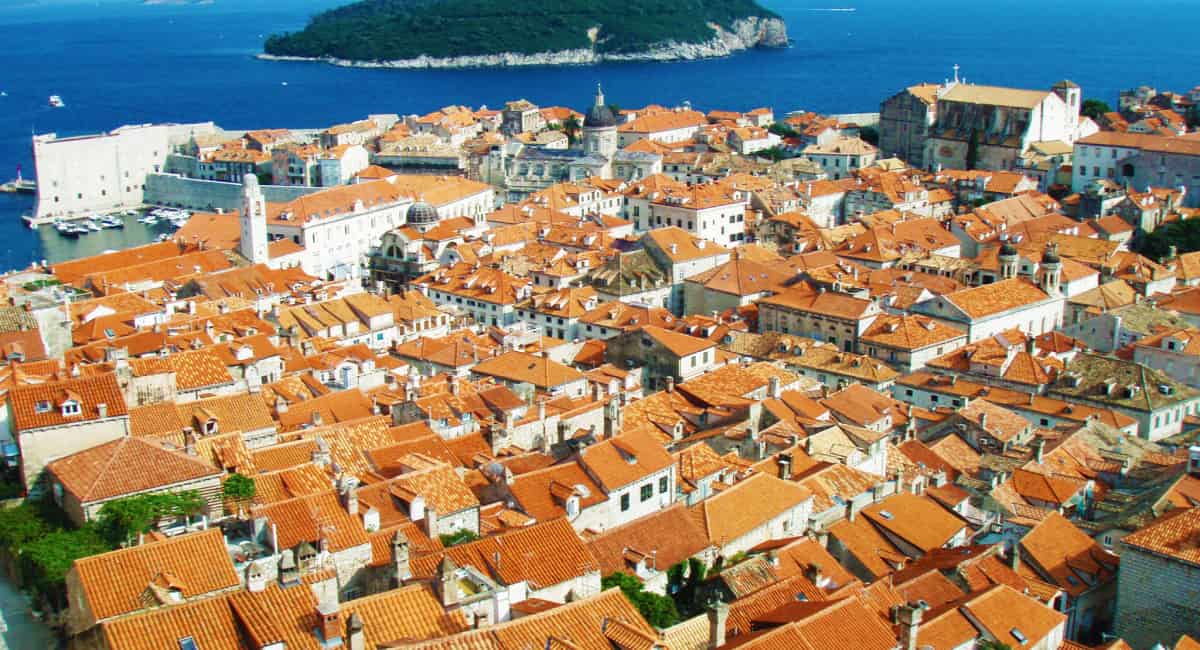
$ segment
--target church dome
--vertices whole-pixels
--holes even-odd
[[[407,215],[407,223],[410,225],[425,225],[437,223],[439,218],[436,208],[429,203],[423,200],[418,200],[410,206]]]
[[[595,105],[590,108],[585,117],[584,126],[588,128],[600,128],[617,126],[616,119],[612,112],[607,106],[599,105]]]
[[[1018,255],[1018,251],[1011,241],[1006,240],[1002,245],[999,252],[999,256],[1004,257],[1014,257]]]
[[[598,84],[594,103],[585,116],[584,125],[585,128],[609,128],[617,126],[617,120],[611,109],[607,106],[602,89]]]
[[[1061,263],[1061,259],[1055,247],[1051,246],[1046,249],[1042,258],[1042,264],[1057,264]]]

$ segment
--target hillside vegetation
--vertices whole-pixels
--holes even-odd
[[[319,14],[301,32],[273,35],[265,43],[265,53],[279,56],[328,57],[361,61],[406,60],[424,55],[439,57],[483,55],[507,52],[530,54],[592,47],[589,30],[598,28],[596,50],[607,53],[642,52],[655,43],[666,41],[701,43],[714,37],[710,22],[729,29],[736,20],[754,16],[774,19],[776,15],[751,0],[612,0],[608,2],[581,0],[515,3],[498,0],[365,0]]]

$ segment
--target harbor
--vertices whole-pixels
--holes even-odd
[[[136,246],[170,239],[186,220],[178,210],[160,209],[133,210],[66,221],[53,222],[32,228],[40,243],[43,258],[50,264],[101,253],[110,250],[121,250]],[[0,259],[8,269],[20,264],[11,251]]]

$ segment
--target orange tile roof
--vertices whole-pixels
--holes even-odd
[[[781,480],[768,474],[756,474],[692,507],[692,512],[702,527],[710,544],[721,546],[730,543],[788,510],[797,506],[812,498],[810,491],[794,483]]]
[[[163,448],[160,444],[139,438],[125,437],[52,461],[47,466],[61,484],[83,504],[161,489],[184,482],[219,477],[221,471],[196,457]]]
[[[518,351],[511,351],[495,357],[481,361],[472,368],[472,372],[482,375],[495,377],[512,382],[525,382],[544,390],[553,388],[583,379],[583,374],[577,370],[546,357]]]
[[[1145,527],[1121,539],[1126,546],[1153,553],[1186,563],[1200,566],[1200,546],[1195,543],[1200,530],[1200,508],[1190,508],[1171,511]]]
[[[884,314],[877,318],[859,337],[862,342],[905,350],[918,350],[966,336],[963,331],[930,318],[921,316]]]
[[[218,528],[207,530],[75,560],[71,570],[76,572],[89,610],[97,621],[143,609],[146,605],[143,596],[152,582],[164,576],[169,577],[170,584],[180,590],[186,599],[237,588],[240,582],[226,548],[224,537]]]
[[[605,494],[577,462],[569,462],[523,473],[515,477],[508,489],[518,508],[540,522],[566,516],[566,499],[572,496],[578,496],[580,511],[606,500]]]
[[[1034,647],[1048,637],[1053,630],[1064,625],[1067,616],[1046,606],[1006,585],[1000,584],[972,598],[960,607],[966,614],[991,637],[1014,648]],[[1025,641],[1018,640],[1013,631],[1018,631]]]
[[[580,453],[580,462],[608,493],[610,493],[663,470],[673,465],[673,459],[660,443],[639,430],[623,434],[584,448]]]
[[[445,549],[441,552],[412,559],[411,570],[416,578],[421,579],[435,576],[443,557],[449,557],[457,566],[471,566],[505,585],[512,585],[525,580],[535,590],[558,585],[591,572],[599,571],[599,566],[595,558],[565,519],[555,519]]]
[[[657,632],[646,623],[637,610],[619,590],[614,588],[593,596],[574,601],[542,612],[525,616],[494,626],[422,643],[410,643],[384,644],[381,648],[392,647],[410,650],[525,650],[533,648],[552,650],[587,650],[614,647],[614,636],[630,643],[632,638],[638,640],[638,645],[617,647],[626,648],[644,648],[640,644],[657,638]],[[620,633],[614,632],[616,627],[622,628]]]
[[[127,416],[127,407],[114,373],[106,373],[34,385],[16,386],[9,393],[9,401],[13,419],[13,429],[18,432],[33,429],[64,425],[93,420],[99,417],[98,406],[102,404],[106,406],[108,418]],[[79,405],[79,415],[63,415],[61,406],[68,400],[76,401]]]
[[[1022,558],[1033,565],[1040,577],[1070,594],[1078,595],[1088,590],[1098,583],[1106,583],[1115,579],[1118,562],[1117,556],[1107,551],[1088,535],[1057,512],[1052,512],[1029,531],[1020,541]]]
[[[254,511],[255,515],[265,517],[270,523],[275,525],[280,548],[293,548],[306,541],[316,547],[321,539],[328,540],[330,549],[334,552],[369,543],[363,524],[357,517],[350,515],[341,502],[336,492],[330,491],[256,507]]]
[[[907,493],[899,493],[864,508],[861,515],[880,528],[887,531],[923,552],[942,547],[967,526],[966,521],[947,510],[931,499]]]
[[[1032,305],[1048,299],[1048,295],[1032,282],[1024,278],[1012,278],[985,285],[965,289],[943,296],[943,298],[960,309],[969,317],[973,319],[983,318],[1007,311]]]

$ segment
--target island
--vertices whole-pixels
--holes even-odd
[[[757,47],[785,47],[789,41],[784,20],[752,0],[617,0],[601,3],[584,0],[515,4],[501,0],[365,0],[317,14],[302,31],[273,35],[266,39],[262,58],[323,61],[344,66],[409,68],[585,64],[607,61],[676,60],[718,57]]]

